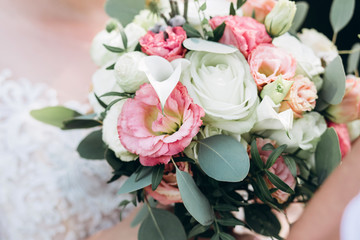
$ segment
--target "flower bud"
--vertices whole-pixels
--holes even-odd
[[[274,37],[280,36],[281,35],[287,32],[290,28],[294,19],[296,11],[296,7],[295,2],[287,0],[279,0],[276,4],[275,6],[270,13],[266,16],[265,23],[266,28],[268,33]]]
[[[263,98],[267,95],[272,99],[275,104],[280,104],[283,99],[285,98],[291,87],[293,83],[293,81],[284,80],[281,75],[272,83],[266,85],[261,92],[261,98]]]

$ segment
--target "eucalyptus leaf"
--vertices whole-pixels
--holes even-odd
[[[206,2],[205,2],[200,6],[199,10],[201,11],[205,11],[207,7]]]
[[[132,221],[130,225],[132,227],[134,227],[141,223],[149,214],[148,207],[145,203],[140,210],[138,212]],[[153,208],[156,207],[157,203],[158,202],[155,202],[153,198],[149,198],[148,200],[149,206]]]
[[[284,182],[277,176],[271,172],[267,170],[265,170],[266,174],[268,177],[271,183],[275,185],[278,189],[284,192],[291,194],[295,194],[293,190]]]
[[[333,171],[340,163],[341,159],[341,154],[338,137],[334,128],[328,128],[325,132],[321,137],[320,141],[317,146],[315,154],[315,161],[316,171],[318,178],[318,183],[321,184]]]
[[[47,124],[55,126],[60,128],[64,127],[64,126],[63,122],[67,120],[73,119],[73,118],[81,115],[81,114],[71,109],[61,106],[56,106],[54,107],[47,107],[40,109],[36,110],[32,110],[30,113],[31,116],[37,120]]]
[[[136,172],[132,174],[121,187],[118,193],[121,194],[133,192],[148,186],[151,184],[152,176],[153,175],[149,174],[146,176],[137,181],[136,180],[138,174]]]
[[[345,92],[345,87],[346,77],[342,61],[340,56],[338,56],[329,64],[328,64],[325,70],[323,87],[319,94],[321,98],[327,102],[328,103],[334,105],[340,104],[344,96]]]
[[[199,146],[198,159],[201,169],[209,176],[219,181],[232,182],[238,182],[243,180],[247,175],[249,171],[250,165],[249,157],[243,145],[232,137],[224,135],[217,135],[199,141]]]
[[[180,193],[185,207],[192,216],[201,224],[205,226],[209,225],[213,222],[215,217],[212,209],[208,200],[199,189],[190,174],[182,171],[176,168],[176,177]]]
[[[160,183],[163,177],[165,166],[164,164],[157,165],[159,166],[154,167],[154,169],[152,173],[152,190],[155,191]]]
[[[145,8],[145,4],[144,0],[107,0],[105,4],[105,10],[108,15],[113,18],[115,18],[119,20],[123,26],[125,26],[130,23],[133,19],[135,15],[136,15],[142,10]]]
[[[137,175],[135,179],[136,182],[142,179],[151,174],[152,174],[153,169],[152,167],[144,166],[140,166],[138,171],[137,172],[136,171]]]
[[[294,34],[297,33],[300,28],[303,24],[307,16],[309,9],[309,5],[307,2],[303,1],[298,1],[300,2],[296,2],[296,13],[291,27],[290,32]]]
[[[239,50],[238,49],[232,46],[219,43],[205,40],[200,38],[187,38],[183,43],[184,47],[190,50],[195,51],[201,51],[213,53],[222,54],[229,54],[234,53]]]
[[[162,209],[151,208],[151,213],[147,215],[147,216],[141,225],[138,234],[138,240],[147,240],[151,239],[162,240],[186,240],[187,238],[185,231],[182,224],[176,216],[170,212]]]
[[[97,160],[103,159],[105,158],[105,154],[106,148],[102,140],[102,130],[98,130],[91,133],[81,141],[77,149],[78,152],[81,157],[86,159]]]
[[[341,31],[350,21],[353,16],[355,7],[355,0],[333,0],[333,1],[330,12],[330,22],[332,26],[334,32],[337,33]]]
[[[191,25],[187,23],[186,22],[183,26],[183,28],[186,32],[188,38],[200,38],[202,37],[199,31],[197,30]]]
[[[347,73],[349,74],[353,73],[357,70],[359,66],[360,52],[360,43],[357,43],[353,45],[352,49],[353,53],[350,54],[348,58],[348,60]]]
[[[96,114],[91,114],[89,115],[79,116],[69,120],[65,120],[63,123],[62,129],[64,130],[79,129],[90,128],[103,125],[102,124],[102,123],[96,119]]]

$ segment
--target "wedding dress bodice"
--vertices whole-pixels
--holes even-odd
[[[112,226],[119,221],[119,211],[117,207],[121,201],[129,196],[120,196],[116,193],[119,188],[119,182],[105,184],[111,177],[111,169],[105,161],[91,161],[80,158],[76,151],[76,147],[83,137],[89,132],[85,130],[62,131],[54,127],[45,125],[31,118],[29,114],[30,110],[57,104],[56,92],[41,84],[34,84],[25,79],[13,80],[9,70],[0,71],[0,240],[54,240],[73,240],[84,239],[95,232]],[[70,106],[81,112],[87,111],[89,107],[73,102]]]

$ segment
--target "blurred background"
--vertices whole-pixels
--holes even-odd
[[[90,46],[92,39],[98,31],[102,30],[108,17],[103,10],[104,0],[0,0],[0,69],[8,68],[14,73],[15,77],[25,77],[34,82],[46,82],[49,86],[58,90],[60,101],[74,99],[85,103],[90,85],[90,79],[96,68],[92,62],[89,53]],[[306,0],[310,5],[310,11],[304,27],[317,29],[332,39],[332,31],[329,19],[331,0]],[[360,41],[356,35],[360,33],[360,2],[357,1],[356,11],[350,24],[339,34],[337,43],[339,50],[349,50],[354,43]],[[344,60],[346,64],[346,55]]]

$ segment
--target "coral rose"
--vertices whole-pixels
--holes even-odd
[[[254,13],[255,15],[255,19],[260,22],[262,23],[264,22],[266,17],[270,12],[273,8],[275,6],[276,2],[275,0],[247,0],[245,4],[242,7],[243,15],[247,17],[252,17]]]
[[[142,85],[136,93],[135,99],[128,99],[124,105],[118,120],[118,131],[121,143],[130,152],[139,155],[141,164],[145,166],[153,166],[159,164],[167,164],[172,156],[181,152],[190,144],[193,137],[197,134],[202,123],[201,118],[205,115],[204,110],[193,102],[184,86],[179,82],[169,97],[165,105],[163,115],[159,98],[151,85],[147,84]]]
[[[337,133],[340,147],[342,158],[343,159],[351,149],[351,142],[349,132],[346,124],[339,124],[328,121],[327,123],[328,127],[333,127]]]
[[[346,86],[345,95],[341,103],[337,105],[331,105],[327,110],[328,118],[332,121],[336,123],[348,123],[355,120],[360,119],[360,79],[352,76],[346,80]]]
[[[251,72],[254,79],[259,90],[261,90],[263,86],[274,81],[281,75],[284,80],[289,80],[294,77],[296,69],[296,60],[292,56],[292,55],[279,48],[276,47],[270,44],[262,44],[257,47],[250,55],[248,60],[250,67]]]
[[[141,47],[141,51],[149,55],[155,55],[160,56],[170,61],[178,58],[182,58],[185,56],[186,50],[182,45],[183,42],[187,37],[185,30],[181,27],[167,27],[165,31],[160,31],[162,32],[156,33],[150,31],[144,36],[139,40]]]
[[[219,42],[229,45],[232,45],[239,49],[242,54],[247,58],[251,51],[255,49],[259,44],[264,43],[270,43],[272,40],[270,36],[267,33],[264,25],[258,22],[254,19],[250,17],[230,16],[220,16],[212,18],[209,22],[213,30],[224,22],[226,23],[226,27],[223,35]]]
[[[318,98],[315,84],[307,78],[301,75],[299,75],[293,79],[294,81],[293,85],[292,85],[288,94],[285,98],[281,105],[280,111],[282,111],[290,108],[293,110],[295,117],[302,117],[302,113],[306,111],[310,111],[314,109],[316,104],[316,99]]]
[[[182,199],[177,184],[175,166],[171,162],[165,165],[164,174],[162,180],[155,191],[153,191],[151,185],[144,188],[145,191],[156,200],[160,202],[160,203],[164,205],[168,205],[174,203],[181,203]],[[182,171],[186,172],[192,175],[192,170],[191,172],[190,164],[186,162],[180,162],[176,163],[177,167]]]
[[[295,179],[290,170],[287,166],[282,156],[280,156],[276,161],[272,167],[268,169],[270,172],[276,175],[291,188],[294,190],[296,183]],[[261,158],[264,163],[266,163],[266,162],[269,157],[271,153],[271,151],[266,151],[262,150],[263,146],[269,143],[275,146],[276,142],[269,139],[265,139],[257,138],[256,141],[257,147]],[[277,192],[272,193],[272,197],[273,197],[281,204],[285,202],[286,202],[290,195],[289,193],[284,192],[280,190],[275,191]],[[276,188],[270,181],[266,176],[265,180],[269,189]]]

